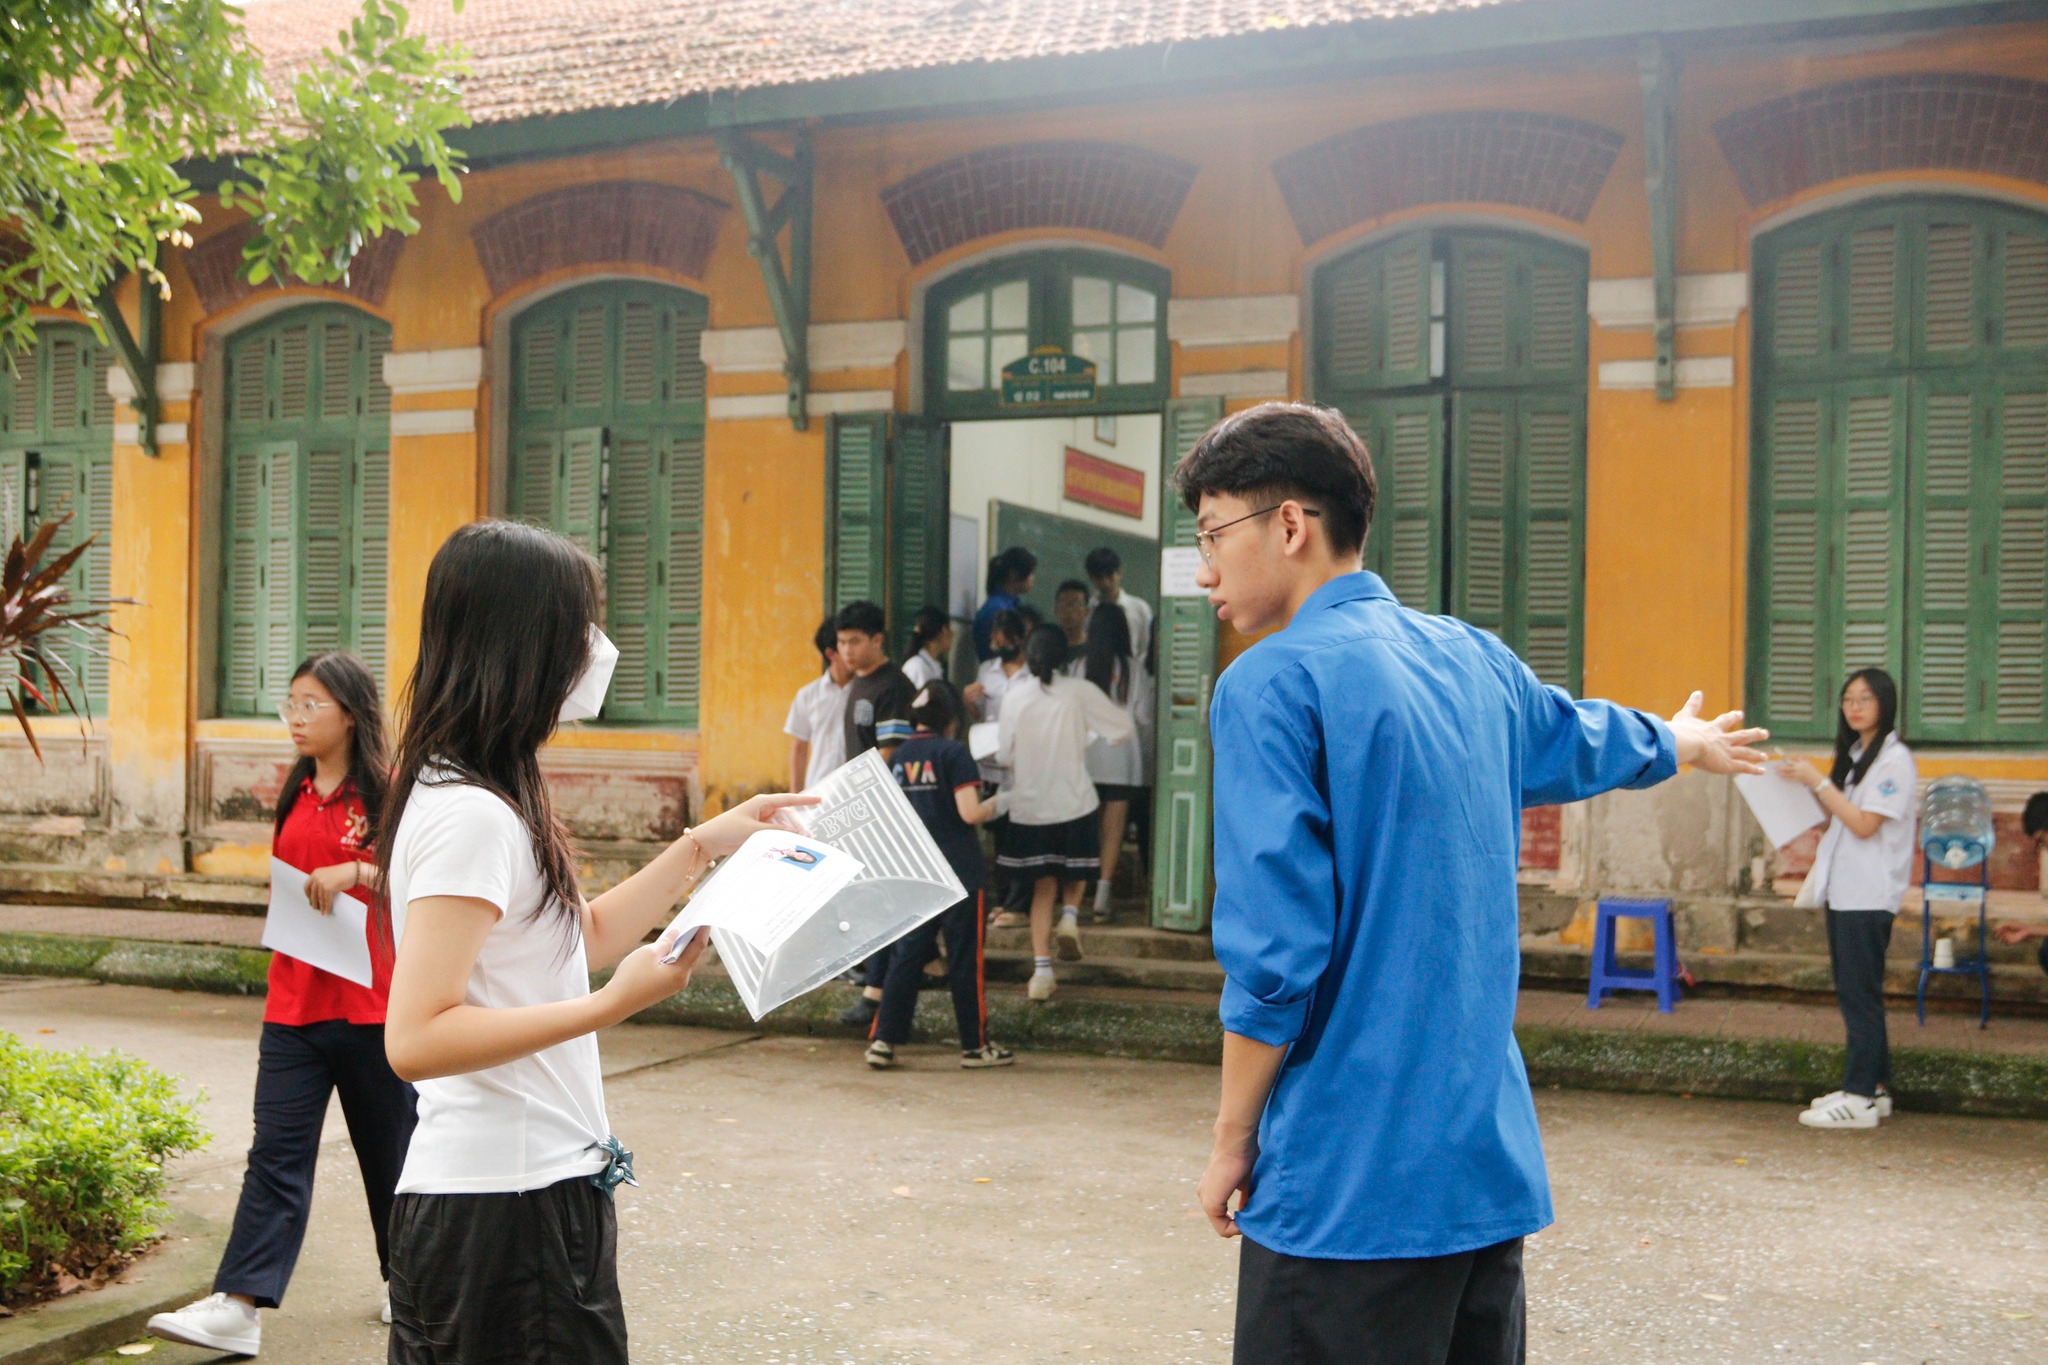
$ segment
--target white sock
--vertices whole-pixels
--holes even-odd
[[[1034,974],[1042,974],[1051,975],[1053,970],[1053,959],[1049,956],[1034,956]]]
[[[1078,907],[1071,905],[1062,906],[1060,913],[1062,919],[1078,918]]]
[[[1109,909],[1111,898],[1111,884],[1106,880],[1097,881],[1094,900],[1097,912]]]

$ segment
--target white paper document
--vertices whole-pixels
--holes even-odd
[[[1164,598],[1179,597],[1206,597],[1208,591],[1198,584],[1196,577],[1202,562],[1197,548],[1168,546],[1160,551],[1160,596]]]
[[[368,988],[373,980],[367,933],[368,907],[361,901],[344,893],[334,897],[331,913],[323,915],[313,907],[303,890],[309,874],[274,857],[270,858],[270,895],[261,944],[266,947]]]
[[[765,956],[776,952],[835,895],[864,870],[864,864],[849,854],[818,841],[784,831],[764,831],[753,834],[681,911],[670,926],[677,936],[668,959],[677,959],[696,928],[709,926],[736,935]]]
[[[1733,778],[1738,790],[1773,846],[1780,848],[1827,819],[1827,813],[1806,788],[1768,771],[1762,775],[1741,774]]]
[[[998,722],[989,721],[972,725],[968,732],[968,745],[972,758],[978,762],[992,759],[997,753],[999,746]]]

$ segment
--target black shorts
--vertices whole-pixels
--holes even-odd
[[[1100,874],[1099,811],[1092,811],[1073,820],[1047,825],[1020,824],[1014,820],[999,844],[997,865],[1015,876],[1034,879],[1053,877],[1072,882],[1092,880]]]
[[[1095,783],[1095,789],[1099,800],[1104,803],[1119,801],[1128,802],[1134,801],[1145,791],[1145,787],[1134,785]]]
[[[1234,1357],[1238,1365],[1521,1365],[1525,1360],[1525,1296],[1521,1238],[1473,1251],[1429,1258],[1351,1261],[1302,1258],[1270,1250],[1245,1237],[1241,1245]]]
[[[580,1176],[524,1193],[399,1194],[392,1213],[389,1288],[393,1315],[387,1361],[400,1365],[628,1365],[627,1337],[616,1267],[616,1214],[611,1197]]]

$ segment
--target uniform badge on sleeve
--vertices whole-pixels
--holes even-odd
[[[1895,779],[1887,778],[1881,781],[1879,789],[1880,795],[1888,797],[1896,794],[1898,787]]]

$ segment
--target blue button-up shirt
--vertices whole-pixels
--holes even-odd
[[[1541,683],[1502,642],[1478,628],[1402,608],[1378,576],[1359,572],[1317,589],[1283,631],[1254,645],[1218,679],[1210,713],[1215,755],[1215,952],[1227,975],[1220,1013],[1226,1030],[1289,1050],[1263,1117],[1252,1195],[1238,1225],[1261,1246],[1295,1256],[1342,1259],[1429,1257],[1480,1248],[1542,1229],[1553,1217],[1533,1099],[1512,1029],[1520,973],[1517,876],[1521,808],[1658,783],[1676,772],[1675,739],[1663,721],[1607,702],[1579,701]]]

